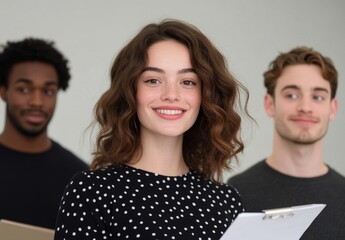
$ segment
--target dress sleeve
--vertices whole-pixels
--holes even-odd
[[[91,179],[93,179],[89,171],[85,171],[76,174],[67,186],[61,201],[57,218],[54,240],[85,239],[85,240],[102,239],[110,239],[106,230],[106,227],[101,209],[99,198],[100,198],[97,183]]]

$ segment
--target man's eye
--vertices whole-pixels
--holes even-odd
[[[315,95],[314,97],[313,95],[313,99],[317,101],[323,101],[325,98],[324,97],[319,95]]]
[[[54,89],[55,90],[51,89],[47,89],[46,91],[45,89],[45,95],[52,96],[54,96],[55,95],[57,91]]]
[[[18,91],[23,94],[26,94],[30,92],[29,88],[21,87],[17,89],[19,90]]]
[[[290,99],[297,99],[298,98],[298,94],[290,93],[291,94],[287,94],[286,97]]]

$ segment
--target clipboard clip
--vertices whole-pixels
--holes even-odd
[[[279,208],[277,209],[273,209],[263,210],[263,211],[265,214],[263,218],[263,220],[273,220],[279,218],[285,218],[294,216],[294,214],[292,208]]]

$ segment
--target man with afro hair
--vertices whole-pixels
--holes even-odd
[[[59,90],[66,90],[70,79],[68,60],[54,47],[54,42],[33,38],[27,38],[20,41],[8,42],[0,47],[0,95],[6,106],[6,110],[4,128],[0,135],[0,219],[4,219],[54,229],[59,204],[66,186],[70,179],[76,172],[87,169],[88,165],[75,155],[48,136],[47,129],[55,109]]]

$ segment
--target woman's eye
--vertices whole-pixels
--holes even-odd
[[[191,85],[196,85],[196,83],[194,81],[190,80],[186,80],[182,82],[184,83],[182,84],[190,86]]]
[[[160,83],[159,82],[159,80],[157,79],[148,79],[150,80],[146,80],[145,83],[152,84]]]

